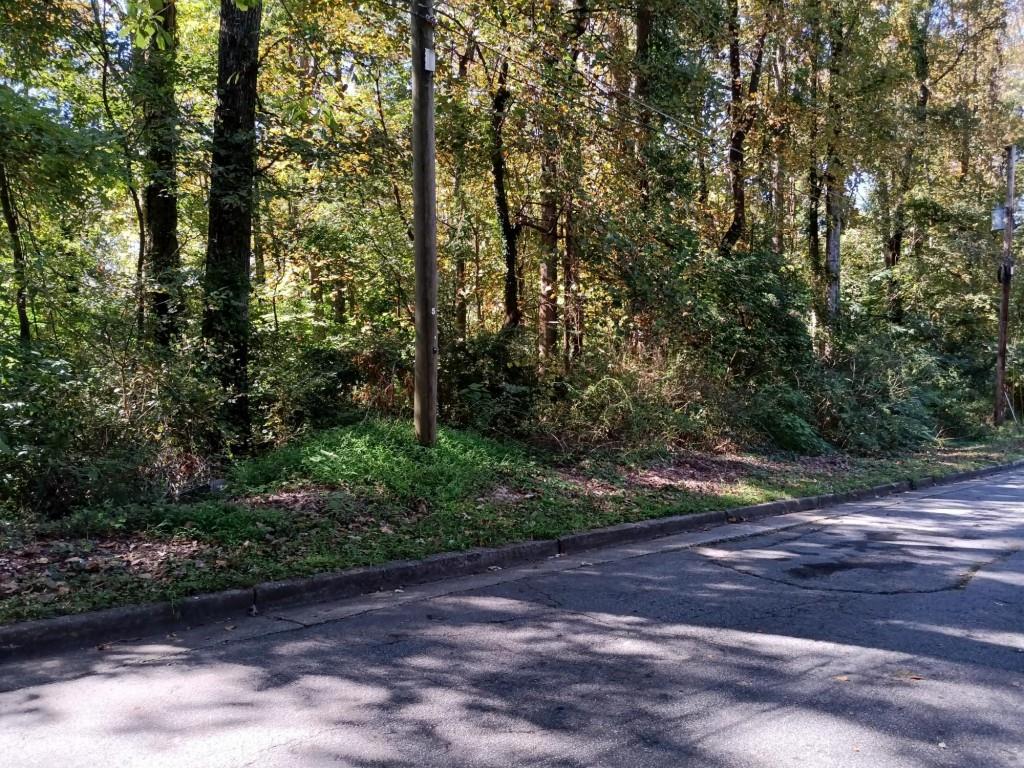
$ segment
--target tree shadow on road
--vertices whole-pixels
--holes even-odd
[[[1017,486],[1008,486],[983,509],[952,497],[941,513],[910,504],[876,509],[838,524],[711,548],[608,559],[355,615],[174,655],[125,649],[117,656],[25,665],[0,702],[0,746],[34,744],[29,754],[46,755],[38,740],[62,732],[85,764],[99,749],[120,764],[285,765],[412,766],[778,766],[782,765],[1011,766],[1022,761],[1019,726],[1024,699],[1024,653],[1020,652],[1024,566],[1013,552],[1024,525],[1005,509],[1021,497]],[[861,568],[864,590],[848,590],[859,568],[824,569],[815,578],[792,575],[792,569],[845,557],[861,562],[910,562],[890,579],[878,577],[881,568]],[[966,583],[951,577],[975,560],[983,563]],[[958,553],[934,556],[941,538]]]

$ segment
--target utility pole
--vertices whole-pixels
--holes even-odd
[[[435,173],[434,84],[435,56],[433,44],[434,17],[432,0],[411,0],[412,74],[412,95],[413,117],[412,133],[414,214],[415,310],[414,424],[418,443],[432,447],[436,441],[438,347],[437,320],[436,184]]]
[[[1003,236],[1003,258],[998,273],[998,277],[1001,288],[1001,301],[999,313],[998,344],[997,352],[993,422],[997,427],[1004,422],[1005,414],[1006,387],[1005,380],[1008,334],[1010,292],[1014,261],[1012,252],[1015,211],[1015,178],[1016,146],[1011,144],[1007,149],[1007,192]]]

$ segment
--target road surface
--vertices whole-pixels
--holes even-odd
[[[321,766],[420,768],[427,766],[693,766],[701,768],[950,766],[960,768],[1024,765],[1024,474],[1015,472],[883,500],[729,526],[388,593],[209,626],[196,630],[0,666],[0,762],[7,768]]]

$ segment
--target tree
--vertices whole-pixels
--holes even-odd
[[[507,163],[505,155],[504,129],[511,93],[508,86],[509,66],[507,60],[501,60],[498,65],[495,88],[492,95],[491,114],[491,161],[495,203],[500,230],[505,271],[503,296],[505,316],[504,325],[506,329],[518,328],[522,321],[519,298],[518,245],[521,224],[513,219],[508,198],[507,179]]]
[[[15,299],[20,341],[23,346],[28,346],[31,341],[31,328],[27,311],[27,292],[25,258],[18,215],[6,168],[0,160],[0,203],[9,234],[13,260],[16,295]]]
[[[250,431],[248,362],[249,358],[249,276],[253,214],[256,141],[255,117],[260,29],[262,6],[261,0],[222,0],[218,51],[217,104],[214,121],[207,248],[204,282],[205,305],[203,320],[203,335],[210,347],[213,368],[229,399],[225,413],[229,424],[236,434],[236,446],[245,449]]]
[[[153,318],[153,338],[160,346],[167,347],[179,332],[180,298],[180,257],[178,235],[177,163],[177,106],[175,100],[175,66],[177,46],[177,9],[175,0],[166,0],[165,4],[152,14],[156,27],[140,60],[139,89],[143,106],[143,124],[148,165],[144,199],[145,229],[145,260],[152,287],[150,293],[150,305]]]
[[[742,67],[741,28],[738,0],[729,0],[728,11],[728,50],[730,93],[729,114],[730,133],[728,147],[728,163],[730,176],[732,209],[731,223],[720,241],[719,249],[722,254],[728,254],[738,243],[746,228],[746,140],[757,117],[757,105],[755,101],[760,85],[763,67],[767,34],[775,6],[775,2],[770,2],[760,29],[749,55],[751,60],[749,75],[749,80],[745,81]]]

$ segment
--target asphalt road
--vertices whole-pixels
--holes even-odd
[[[6,768],[292,766],[495,766],[693,766],[702,768],[946,766],[988,768],[1024,765],[1024,475],[1017,472],[878,501],[736,525],[364,598],[213,625],[176,636],[151,638],[0,666],[0,763]]]

